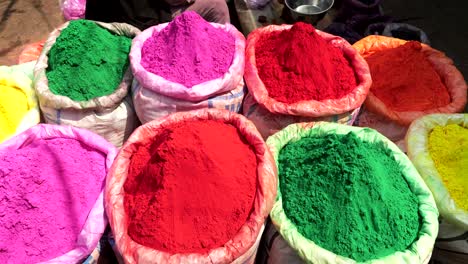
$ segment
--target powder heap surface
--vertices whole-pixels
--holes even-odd
[[[129,217],[128,235],[137,243],[169,253],[205,253],[214,248],[222,246],[235,236],[250,214],[256,192],[257,168],[256,155],[235,127],[218,121],[192,121],[166,126],[151,146],[140,146],[132,158],[127,179],[124,186],[125,194],[124,203],[126,212]]]
[[[116,35],[105,29],[99,26],[95,22],[84,20],[74,20],[63,30],[52,47],[48,55],[49,60],[46,75],[48,79],[50,89],[54,94],[66,96],[76,101],[85,101],[97,97],[108,95],[114,92],[121,82],[129,63],[128,56],[131,44],[131,39],[125,36]]]
[[[331,134],[319,137],[306,137],[288,144],[281,150],[279,158],[279,176],[284,210],[287,216],[296,226],[300,233],[320,246],[335,253],[361,262],[386,256],[407,249],[409,245],[417,239],[420,226],[417,197],[411,192],[398,164],[390,155],[389,151],[370,143],[361,141],[353,132],[346,135]]]
[[[155,31],[151,37],[146,40],[142,48],[142,55],[141,64],[145,69],[170,81],[182,84],[190,89],[193,86],[204,82],[222,77],[228,70],[232,63],[235,52],[235,37],[224,30],[213,26],[193,11],[187,11],[178,16],[163,29],[159,32]]]
[[[433,129],[429,136],[429,151],[436,168],[451,196],[455,201],[458,207],[468,211],[468,155],[468,129],[456,124],[451,124],[446,126],[438,126]]]
[[[47,261],[64,254],[75,248],[77,239],[91,209],[102,190],[106,173],[105,164],[105,156],[101,153],[88,148],[76,140],[56,138],[47,140],[38,140],[18,150],[0,153],[0,263],[10,263],[27,264]]]
[[[255,49],[256,64],[260,78],[265,85],[270,97],[280,102],[289,103],[310,100],[338,99],[348,94],[356,88],[356,79],[354,71],[340,49],[335,47],[320,36],[310,24],[300,22],[293,25],[290,30],[276,31],[262,35],[256,44]]]
[[[0,142],[4,141],[8,137],[15,133],[16,130],[19,125],[29,109],[27,97],[25,93],[20,89],[13,87],[2,85],[0,83]]]
[[[388,107],[396,111],[422,111],[447,106],[451,100],[448,92],[440,77],[430,62],[422,51],[422,47],[420,43],[415,41],[411,41],[396,48],[379,51],[372,54],[366,57],[371,72],[373,83],[370,91]]]

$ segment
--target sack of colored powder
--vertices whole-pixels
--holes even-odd
[[[40,41],[28,45],[22,50],[20,54],[18,59],[18,63],[20,64],[32,61],[36,61],[39,57],[43,48],[45,41]]]
[[[270,26],[257,29],[249,35],[247,40],[246,57],[245,80],[249,93],[246,98],[243,110],[244,115],[253,121],[265,138],[292,123],[318,121],[341,122],[351,124],[358,113],[361,105],[364,101],[372,82],[366,62],[344,39],[316,30],[312,26],[300,23],[294,25]],[[255,56],[262,54],[261,65]],[[327,50],[328,54],[320,55]]]
[[[40,122],[40,116],[39,109],[35,92],[32,86],[32,81],[17,67],[0,66],[0,143],[14,135],[20,133],[37,124]]]
[[[355,263],[355,261],[370,263],[428,263],[438,231],[438,211],[430,191],[408,158],[392,142],[373,130],[332,123],[319,122],[295,124],[289,126],[269,138],[267,144],[275,159],[278,169],[278,194],[270,216],[274,226],[295,253],[307,263]],[[296,263],[298,257],[294,257],[283,263]]]
[[[244,68],[245,38],[232,24],[226,24],[208,23],[195,12],[184,12],[169,23],[160,24],[145,30],[133,40],[130,56],[131,67],[135,78],[143,88],[165,96],[187,101],[196,102],[207,99],[216,95],[228,92],[236,88],[243,78]]]
[[[409,157],[434,195],[435,200],[442,217],[449,222],[465,230],[468,230],[468,195],[467,197],[468,183],[468,114],[431,114],[418,119],[412,123],[408,130],[406,137]]]
[[[37,125],[5,142],[0,145],[0,185],[2,190],[0,200],[9,202],[0,204],[1,215],[0,220],[0,263],[81,263],[96,247],[107,225],[104,207],[104,191],[105,178],[118,150],[101,137],[89,131],[69,126],[42,125]]]
[[[256,253],[265,222],[276,195],[276,170],[272,158],[262,138],[252,123],[242,116],[225,110],[211,109],[177,113],[139,126],[121,149],[109,175],[106,185],[107,212],[118,250],[126,263],[254,263]],[[158,202],[145,209],[150,204],[157,200]]]
[[[433,193],[441,215],[438,239],[436,241],[436,249],[433,254],[433,260],[449,263],[456,262],[464,263],[468,261],[468,242],[464,235],[468,229],[468,202],[466,192],[468,188],[468,177],[466,177],[468,169],[468,114],[431,114],[415,120],[411,125],[406,136],[408,148],[408,155]]]
[[[173,98],[142,88],[140,84],[134,79],[132,86],[133,101],[135,102],[135,110],[139,119],[143,124],[156,119],[162,118],[170,114],[183,111],[187,111],[210,108],[225,109],[236,113],[240,111],[244,98],[245,90],[244,81],[242,80],[235,89],[222,94],[216,95],[205,100],[194,102]]]
[[[462,111],[467,101],[467,85],[462,75],[453,64],[453,61],[440,52],[426,45],[383,36],[369,36],[352,45],[367,61],[372,75],[373,83],[365,103],[366,108],[370,111],[382,116],[403,126],[407,126],[415,119],[431,113],[456,113]]]
[[[131,133],[138,123],[129,92],[133,77],[129,65],[127,54],[130,48],[131,40],[140,31],[129,24],[117,23],[104,23],[85,20],[73,20],[64,24],[52,32],[45,44],[40,57],[34,69],[35,87],[43,115],[47,123],[62,125],[70,125],[90,130],[102,136],[115,145],[119,147]],[[58,65],[50,65],[52,50],[54,54],[53,62]]]

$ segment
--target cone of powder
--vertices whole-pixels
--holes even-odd
[[[256,252],[265,221],[276,194],[276,173],[272,159],[255,127],[245,117],[222,110],[200,110],[173,114],[162,120],[150,122],[138,128],[121,151],[108,178],[106,196],[110,204],[107,211],[119,251],[126,262],[134,263],[151,261],[157,263],[171,262],[176,263],[230,263],[234,261],[243,263],[255,257]]]
[[[9,202],[0,204],[0,262],[24,264],[53,262],[58,263],[78,263],[87,257],[96,247],[107,225],[107,221],[104,215],[103,191],[106,174],[116,154],[116,149],[104,139],[88,131],[71,127],[65,127],[49,125],[37,125],[3,143],[0,147],[0,200]]]
[[[268,139],[267,143],[277,163],[279,180],[278,197],[270,215],[274,226],[299,257],[308,262],[333,263],[347,263],[351,261],[371,263],[426,263],[431,255],[438,229],[438,212],[431,193],[407,157],[389,140],[372,130],[324,122],[324,123],[304,123],[291,125]]]
[[[172,22],[158,25],[147,29],[137,36],[133,42],[130,54],[131,67],[137,81],[146,89],[173,98],[195,102],[232,90],[239,84],[242,79],[244,70],[244,61],[245,39],[241,33],[233,26],[228,24],[209,23],[196,13],[192,11],[188,11],[176,16]]]
[[[352,45],[368,62],[372,76],[373,82],[369,95],[365,103],[366,107],[370,111],[406,127],[413,121],[418,118],[431,113],[454,113],[463,111],[467,100],[467,85],[462,75],[453,64],[452,60],[446,57],[443,53],[428,46],[415,41],[406,41],[394,38],[382,36],[369,36]]]
[[[292,123],[317,121],[322,120],[352,124],[370,88],[371,80],[368,67],[363,58],[343,39],[317,30],[310,25],[303,23],[297,23],[293,25],[271,26],[258,29],[250,34],[247,41],[245,80],[249,93],[246,97],[243,112],[249,119],[253,120],[265,138]]]

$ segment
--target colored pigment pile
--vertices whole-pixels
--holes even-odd
[[[8,137],[15,133],[17,128],[21,122],[23,118],[29,110],[28,100],[26,94],[20,89],[13,87],[2,85],[0,83],[0,142],[4,141]]]
[[[307,137],[287,145],[281,150],[279,158],[279,176],[284,210],[287,216],[297,227],[300,233],[320,246],[337,254],[351,258],[359,262],[383,257],[405,249],[417,239],[420,223],[417,197],[411,192],[398,164],[390,155],[389,150],[384,150],[373,144],[361,141],[353,132],[346,135],[327,135],[320,137]]]
[[[373,82],[371,88],[371,92],[385,104],[389,108],[396,111],[422,111],[447,106],[451,100],[448,92],[440,77],[430,62],[422,51],[422,47],[420,43],[415,41],[411,41],[399,47],[376,52],[365,58],[369,65]]]
[[[256,156],[245,140],[233,126],[216,121],[191,121],[165,127],[152,145],[140,147],[133,156],[130,165],[128,177],[124,185],[125,195],[124,203],[126,212],[129,217],[128,235],[137,243],[169,253],[205,253],[214,248],[222,246],[237,234],[240,228],[246,221],[252,208],[256,189]]]
[[[429,136],[429,150],[433,161],[445,185],[458,207],[468,211],[468,176],[468,129],[456,124],[452,124],[445,126],[441,126],[435,127]]]
[[[62,31],[48,54],[48,67],[46,73],[50,89],[54,94],[66,96],[76,101],[85,101],[97,97],[108,95],[114,92],[121,82],[129,63],[128,56],[131,44],[131,39],[124,36],[118,36],[99,26],[95,22],[84,20],[74,20]]]
[[[314,100],[337,99],[347,95],[356,88],[356,78],[348,60],[344,56],[342,51],[329,43],[319,35],[311,25],[299,22],[293,25],[290,30],[276,31],[263,35],[256,44],[255,49],[256,64],[260,78],[265,85],[270,97],[285,103],[294,103],[299,101]]]
[[[77,238],[103,186],[106,173],[105,164],[105,156],[101,153],[92,150],[75,140],[58,138],[47,140],[38,140],[18,150],[6,152],[0,155],[0,229],[0,263],[10,263],[27,264],[47,261],[62,255],[75,248]]]
[[[162,77],[170,81],[182,84],[190,89],[193,86],[204,82],[222,77],[228,70],[232,63],[235,52],[235,37],[222,29],[216,28],[206,21],[195,12],[187,11],[178,16],[162,30],[158,32],[155,31],[151,37],[146,40],[142,48],[142,55],[141,64],[146,70]]]

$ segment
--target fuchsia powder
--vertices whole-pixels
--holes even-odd
[[[0,263],[35,263],[49,260],[62,255],[75,248],[77,238],[87,218],[88,214],[96,201],[103,187],[106,171],[104,155],[82,144],[77,140],[56,138],[58,139],[38,140],[18,150],[8,152],[0,155]]]
[[[179,83],[190,88],[195,85],[211,80],[222,77],[228,70],[232,63],[235,52],[235,40],[234,36],[221,29],[215,28],[196,13],[192,11],[187,11],[178,16],[162,30],[158,32],[155,31],[151,37],[146,40],[142,48],[142,55],[141,64],[146,70],[162,77],[170,81]]]

